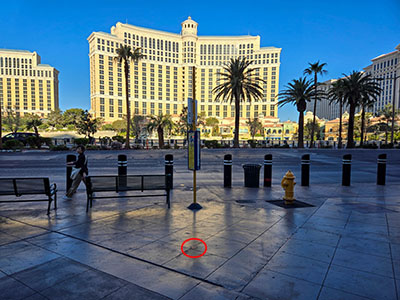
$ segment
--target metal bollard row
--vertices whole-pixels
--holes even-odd
[[[173,189],[173,163],[174,163],[173,159],[173,155],[171,154],[166,154],[165,157],[165,175],[169,174],[170,176],[170,189]]]

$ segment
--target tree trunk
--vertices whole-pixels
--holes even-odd
[[[315,127],[316,121],[316,116],[317,98],[317,75],[315,72],[314,83],[315,99],[314,103],[313,114],[313,120],[311,134],[311,141],[310,148],[313,148],[314,136]]]
[[[339,140],[338,149],[341,149],[342,147],[342,111],[343,107],[342,103],[342,99],[340,99],[340,114],[339,131]]]
[[[304,111],[300,111],[302,112],[299,112],[299,124],[298,135],[298,148],[304,148],[303,135],[304,137]]]
[[[239,123],[240,117],[240,100],[239,95],[235,94],[235,125],[234,144],[234,148],[239,148],[239,131],[240,121]]]
[[[388,140],[388,135],[389,123],[389,119],[386,124],[385,135],[385,144],[387,144]]]
[[[364,121],[365,117],[365,107],[362,107],[361,120],[361,133],[360,146],[363,146],[364,140],[364,130],[365,124],[364,126],[365,120]]]
[[[161,150],[164,146],[164,132],[162,127],[160,126],[158,126],[157,129],[159,143],[159,147]]]
[[[0,149],[2,149],[2,107],[0,102]]]
[[[125,149],[130,149],[130,121],[131,121],[130,117],[130,112],[129,93],[128,79],[129,77],[129,67],[128,62],[126,59],[124,62],[125,79],[126,87],[125,85],[126,95],[126,100],[127,120],[127,131],[126,138]]]
[[[350,102],[349,114],[348,131],[347,144],[347,148],[354,148],[354,121],[355,109],[355,105],[352,103],[353,101]]]

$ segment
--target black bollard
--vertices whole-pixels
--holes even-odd
[[[70,188],[72,184],[72,179],[70,178],[72,170],[72,164],[71,166],[67,165],[66,170],[66,190],[67,192]],[[67,163],[71,162],[75,162],[76,160],[76,156],[72,154],[68,154],[66,157],[66,161]]]
[[[118,155],[118,167],[119,185],[119,189],[122,189],[127,187],[127,177],[126,179],[127,171],[127,156],[123,154],[119,154],[121,155]]]
[[[309,186],[310,170],[310,155],[308,154],[306,154],[302,156],[301,161],[301,186]]]
[[[232,156],[231,154],[227,154],[225,155],[224,156],[224,187],[231,187],[232,185]]]
[[[271,187],[272,179],[272,154],[268,154],[264,156],[264,187]]]
[[[350,154],[345,154],[347,155],[343,155],[343,159],[342,174],[342,185],[345,186],[350,186],[351,178],[351,165],[352,155]]]
[[[377,185],[385,185],[386,173],[386,169],[387,155],[385,154],[380,154],[379,156],[378,154],[377,167]]]
[[[171,154],[166,154],[165,157],[165,175],[170,174],[170,180],[169,178],[170,187],[168,188],[173,189],[173,155]]]

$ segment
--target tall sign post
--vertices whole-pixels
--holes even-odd
[[[197,112],[196,89],[196,70],[194,66],[192,68],[192,91],[193,99],[188,98],[188,123],[192,123],[192,130],[188,132],[188,168],[193,171],[193,203],[187,207],[192,210],[197,210],[203,207],[197,203],[197,194],[196,171],[200,169],[200,133],[197,129],[196,125],[197,121]]]

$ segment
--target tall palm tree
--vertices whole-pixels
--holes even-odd
[[[341,149],[342,147],[342,139],[343,119],[343,102],[344,100],[343,79],[338,79],[337,81],[333,82],[328,92],[328,99],[329,97],[331,103],[335,101],[335,102],[339,103],[339,129],[338,148]]]
[[[351,74],[347,75],[344,74],[345,78],[343,80],[343,93],[346,105],[349,105],[348,137],[347,138],[347,148],[354,148],[354,121],[355,111],[357,107],[361,105],[363,98],[372,98],[376,101],[382,90],[377,82],[370,75],[366,75],[362,72],[354,71]]]
[[[250,135],[251,133],[252,140],[254,140],[254,138],[257,133],[258,132],[262,133],[263,131],[263,126],[262,124],[256,116],[252,121],[249,117],[248,120],[246,123],[249,127]]]
[[[366,109],[372,107],[375,101],[377,101],[377,98],[374,99],[373,97],[363,97],[360,104],[361,110],[361,129],[360,142],[360,146],[362,146],[364,142],[365,120],[366,114]]]
[[[43,123],[39,116],[38,116],[34,114],[30,114],[27,119],[26,127],[28,130],[33,129],[37,137],[38,135],[39,137],[38,127],[42,125]]]
[[[325,63],[320,63],[319,61],[314,63],[309,63],[309,67],[304,70],[304,75],[314,75],[314,88],[315,92],[314,94],[315,100],[314,98],[313,117],[313,123],[311,134],[311,143],[310,147],[312,148],[313,146],[314,136],[314,132],[316,124],[316,110],[317,102],[318,98],[317,97],[318,77],[319,74],[322,75],[327,73],[327,71],[323,69],[327,64]]]
[[[315,93],[319,93],[313,86],[312,82],[304,77],[300,77],[299,79],[294,79],[292,82],[285,86],[286,89],[279,94],[278,97],[279,98],[278,105],[283,106],[287,104],[291,104],[295,105],[299,114],[299,118],[298,125],[299,123],[298,136],[298,148],[304,148],[304,112],[306,109],[307,102],[310,102]]]
[[[239,147],[239,129],[240,107],[240,103],[246,101],[250,102],[253,100],[261,100],[263,96],[263,89],[260,85],[264,80],[258,77],[255,73],[256,68],[251,68],[250,66],[253,62],[248,60],[245,58],[231,58],[229,64],[225,65],[223,68],[225,72],[217,72],[221,77],[218,81],[219,84],[212,90],[216,95],[216,100],[222,99],[223,100],[229,99],[231,103],[234,102],[235,108],[235,124],[234,145],[235,149]]]
[[[130,46],[122,45],[116,50],[117,56],[115,58],[119,63],[124,64],[125,86],[126,100],[127,122],[127,126],[126,139],[125,148],[128,149],[130,148],[130,144],[129,140],[130,134],[130,128],[131,118],[129,98],[129,87],[128,83],[129,75],[129,69],[130,61],[137,62],[145,56],[141,54],[141,48],[137,48],[132,51]]]
[[[170,115],[159,115],[157,116],[151,116],[149,122],[147,126],[147,129],[150,134],[154,131],[156,130],[158,135],[159,145],[159,149],[163,148],[164,144],[164,129],[171,130],[174,124],[172,120]]]
[[[378,113],[382,118],[386,125],[385,128],[385,144],[387,144],[388,138],[388,131],[390,127],[389,122],[391,121],[392,117],[392,105],[390,104],[388,105],[387,105],[381,110]]]

